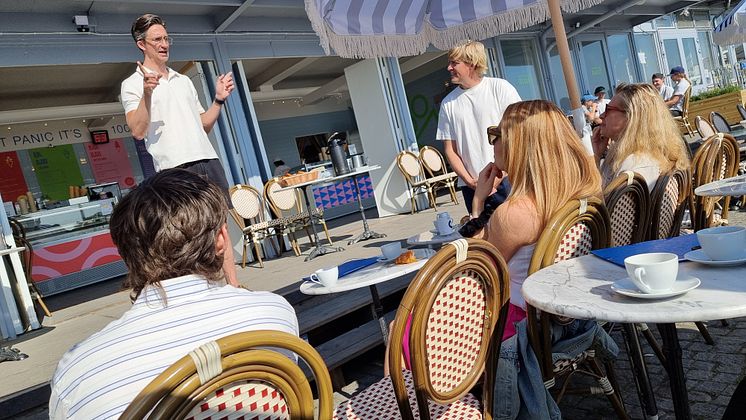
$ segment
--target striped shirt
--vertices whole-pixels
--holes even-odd
[[[102,330],[70,349],[61,359],[52,380],[49,410],[50,419],[76,418],[89,420],[118,418],[138,393],[159,374],[176,361],[203,343],[239,332],[264,329],[281,331],[298,335],[298,323],[293,307],[281,296],[268,292],[258,292],[210,283],[201,276],[189,275],[160,282],[163,290],[150,286],[145,288],[131,308],[119,319],[109,324]]]

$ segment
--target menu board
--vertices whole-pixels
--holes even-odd
[[[83,184],[83,180],[74,150],[72,145],[63,145],[50,148],[39,148],[28,151],[30,156],[37,180],[43,195],[52,200],[64,200],[69,199],[69,186],[79,186]]]
[[[127,153],[122,139],[116,139],[107,143],[101,144],[96,144],[90,143],[86,144],[86,149],[89,159],[94,177],[97,183],[118,182],[121,189],[128,189],[135,186],[135,181]]]
[[[15,201],[18,196],[25,195],[28,190],[24,177],[19,159],[16,152],[0,152],[0,177],[0,195],[7,201]]]

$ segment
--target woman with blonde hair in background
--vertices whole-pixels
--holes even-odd
[[[605,186],[622,172],[630,170],[638,173],[646,180],[649,190],[652,190],[659,176],[673,169],[686,170],[690,164],[683,140],[677,125],[655,87],[648,84],[621,84],[617,88],[614,96],[601,117],[602,123],[594,130],[593,141],[594,154],[601,171]]]
[[[497,247],[508,265],[510,276],[510,309],[503,339],[507,339],[515,333],[514,324],[525,317],[525,302],[521,293],[521,287],[528,274],[529,264],[537,241],[553,214],[569,201],[601,194],[601,179],[592,158],[582,144],[571,124],[559,108],[551,102],[540,100],[518,102],[507,107],[499,127],[492,127],[488,130],[490,142],[494,149],[494,162],[487,165],[480,173],[473,203],[473,217],[460,232],[465,236],[482,237]],[[506,174],[512,183],[512,190],[504,203],[498,207],[486,200]]]

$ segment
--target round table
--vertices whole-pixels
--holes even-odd
[[[626,324],[635,323],[657,323],[661,334],[666,361],[664,365],[669,373],[676,419],[687,419],[691,417],[679,344],[675,326],[675,322],[684,322],[726,319],[746,316],[746,265],[731,267],[714,267],[686,261],[679,264],[679,276],[688,275],[699,278],[702,282],[699,287],[685,294],[665,299],[646,300],[623,296],[611,290],[611,283],[626,277],[625,269],[593,255],[588,255],[560,262],[536,272],[527,278],[522,287],[522,293],[527,303],[543,311],[574,318],[601,320]]]
[[[695,194],[699,196],[735,196],[746,195],[746,174],[734,177],[728,178],[716,181],[706,184],[700,186],[695,189]]]
[[[388,262],[380,261],[372,265],[340,278],[335,286],[329,287],[310,281],[303,282],[300,287],[301,292],[308,295],[318,295],[344,292],[365,287],[369,287],[372,297],[371,309],[374,316],[378,320],[385,343],[388,337],[387,326],[383,316],[383,310],[377,290],[375,286],[380,283],[400,277],[419,270],[435,252],[429,249],[415,249],[414,251],[417,261],[409,264],[396,264],[392,261]]]

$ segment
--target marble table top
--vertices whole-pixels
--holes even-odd
[[[699,196],[738,196],[746,194],[746,175],[741,175],[735,177],[727,178],[699,186],[695,190],[695,194]]]
[[[731,267],[715,267],[687,261],[679,264],[679,279],[687,275],[699,278],[702,282],[699,287],[682,295],[663,299],[648,300],[624,296],[612,291],[611,284],[626,277],[626,269],[592,255],[585,256],[560,262],[537,272],[527,278],[522,287],[522,293],[527,303],[546,312],[582,319],[591,319],[627,323],[668,323],[725,319],[746,316],[746,265]]]
[[[369,286],[388,281],[419,270],[436,251],[428,249],[417,249],[413,250],[418,261],[408,264],[395,264],[393,261],[387,262],[380,261],[372,265],[350,274],[339,279],[337,284],[332,287],[327,287],[311,281],[306,281],[301,284],[300,289],[301,292],[308,295],[318,295],[335,293],[347,291]]]

